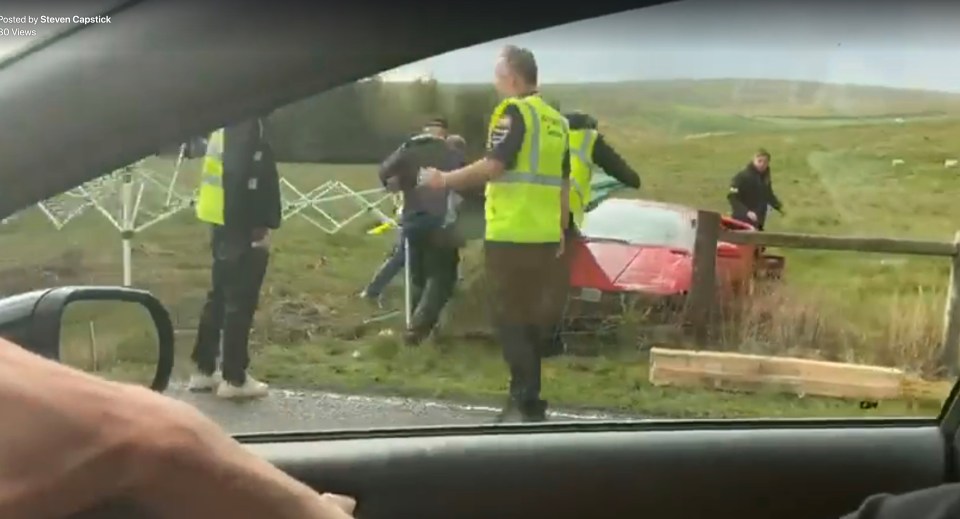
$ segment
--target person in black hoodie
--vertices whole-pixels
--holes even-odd
[[[403,192],[403,206],[401,218],[401,235],[408,247],[411,290],[412,321],[404,336],[405,343],[412,346],[421,343],[435,328],[443,308],[449,299],[456,283],[459,260],[458,246],[445,238],[451,199],[449,190],[434,190],[419,185],[418,178],[421,168],[431,167],[446,171],[454,169],[464,162],[462,155],[448,143],[446,119],[436,118],[425,127],[424,132],[407,140],[381,164],[379,175],[383,186],[390,192]]]
[[[759,230],[763,231],[769,206],[784,214],[783,205],[773,190],[770,169],[771,154],[761,147],[743,170],[736,174],[731,181],[727,197],[731,207],[733,219],[752,224]]]
[[[205,178],[210,164],[221,164],[222,206],[222,224],[212,223],[211,247],[213,259],[211,271],[212,286],[201,314],[196,341],[192,356],[198,372],[191,377],[189,387],[193,391],[215,390],[217,396],[224,398],[242,398],[266,396],[268,387],[247,374],[249,334],[269,259],[269,230],[279,228],[281,221],[281,203],[278,172],[273,152],[264,135],[263,120],[258,118],[225,127],[217,140],[211,137],[205,159]],[[222,336],[222,376],[215,370]],[[203,191],[197,204],[205,203]]]

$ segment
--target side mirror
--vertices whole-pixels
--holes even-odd
[[[174,332],[169,314],[160,301],[147,291],[122,287],[73,286],[33,291],[0,300],[0,335],[41,356],[111,379],[144,385],[160,393],[167,388],[174,364]]]
[[[718,257],[727,258],[739,258],[743,256],[741,249],[737,246],[733,244],[725,242],[720,242],[717,246],[717,253]]]

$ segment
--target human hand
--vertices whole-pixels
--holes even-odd
[[[253,228],[251,236],[252,244],[253,248],[267,248],[269,245],[269,239],[270,233],[268,228],[264,227]]]
[[[356,503],[353,498],[337,494],[317,492],[255,455],[225,433],[214,423],[187,404],[167,399],[170,406],[160,412],[164,430],[157,432],[159,447],[142,463],[151,467],[147,477],[134,488],[133,499],[158,517],[199,517],[204,516],[258,519],[265,517],[276,519],[352,519]]]
[[[442,172],[437,169],[428,167],[420,169],[420,184],[427,186],[433,189],[443,189],[446,183]]]
[[[556,257],[558,258],[562,257],[565,251],[566,244],[566,240],[565,233],[561,235],[560,240],[558,248],[556,252]]]
[[[400,180],[398,176],[394,176],[387,179],[385,183],[385,187],[388,191],[393,193],[397,192],[401,190]]]
[[[150,517],[211,517],[291,519],[351,519],[356,501],[346,496],[319,494],[248,450],[192,406],[140,387],[108,381],[30,353],[13,343],[0,339],[0,407],[16,427],[0,428],[0,445],[14,448],[0,448],[0,488],[17,488],[15,493],[0,494],[0,517],[67,517],[101,503],[122,502]]]
[[[758,218],[757,217],[756,213],[753,211],[748,211],[747,214],[747,218],[754,222],[756,222]]]
[[[330,504],[332,508],[338,509],[344,513],[339,516],[343,519],[352,518],[356,507],[356,500],[348,496],[331,493],[325,493],[320,496],[320,499]]]

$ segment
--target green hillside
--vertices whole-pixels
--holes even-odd
[[[940,118],[960,114],[960,94],[853,85],[771,80],[725,80],[708,80],[636,81],[616,83],[548,85],[543,88],[546,95],[559,101],[563,109],[582,109],[595,115],[609,127],[624,126],[627,130],[678,138],[704,133],[783,131],[799,128],[861,124],[895,123]]]
[[[645,81],[590,84],[549,85],[543,88],[562,102],[580,102],[587,108],[611,116],[621,115],[627,117],[635,113],[636,103],[641,100],[648,106],[667,106],[684,105],[744,116],[768,115],[817,116],[855,116],[909,114],[960,110],[960,95],[940,92],[900,89],[870,86],[775,80],[719,79],[715,80],[681,80]]]

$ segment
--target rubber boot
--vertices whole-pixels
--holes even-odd
[[[540,399],[541,373],[541,361],[538,342],[540,339],[538,327],[530,325],[499,326],[498,333],[503,349],[503,355],[510,369],[509,399],[498,417],[497,422],[517,421],[530,422],[545,420],[546,401]]]

